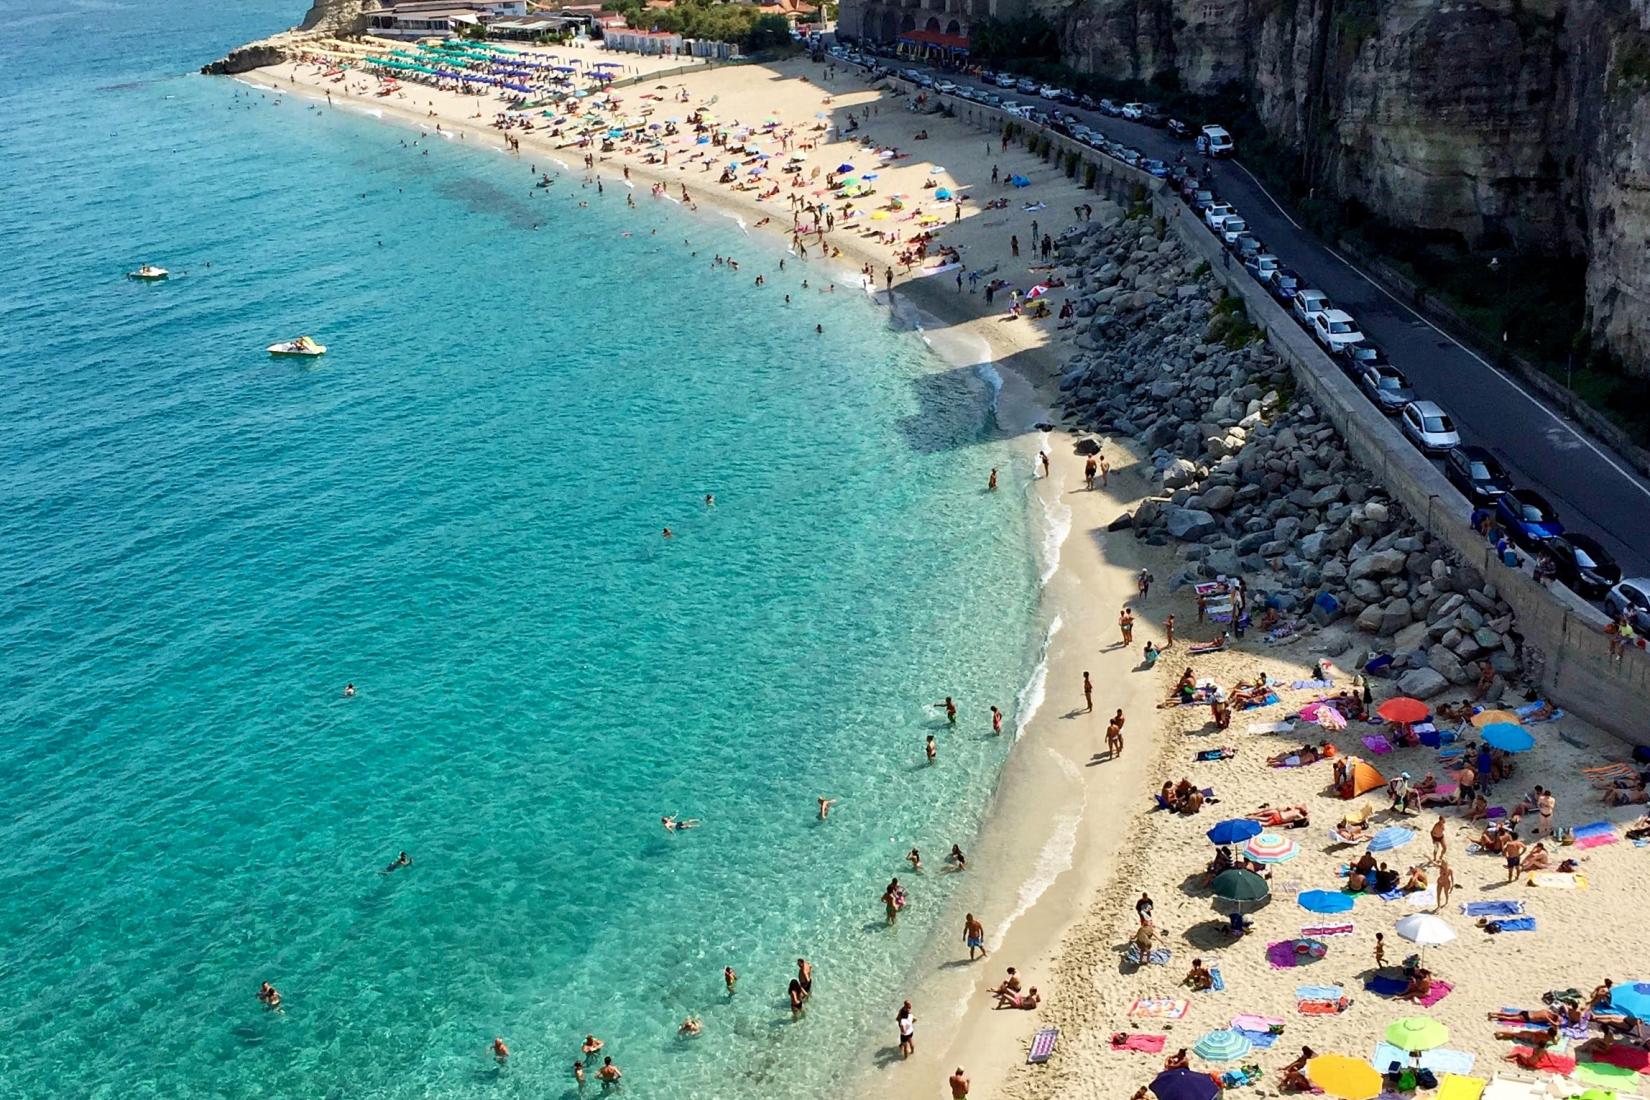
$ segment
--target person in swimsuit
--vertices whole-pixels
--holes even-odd
[[[830,809],[837,801],[836,799],[830,799],[820,796],[818,799],[818,819],[822,821],[827,820]]]
[[[957,717],[957,708],[952,698],[948,694],[942,702],[937,702],[930,705],[936,707],[943,708],[946,714],[949,724],[955,726]]]
[[[595,1056],[603,1047],[604,1043],[592,1034],[587,1036],[582,1045],[581,1050],[587,1062]]]
[[[947,1079],[951,1092],[952,1100],[968,1100],[968,1094],[970,1087],[970,1082],[964,1071],[963,1067],[958,1066],[953,1074]]]
[[[922,865],[920,853],[918,848],[914,847],[907,853],[906,859],[911,864],[914,873],[922,873]]]
[[[493,1055],[497,1063],[502,1066],[507,1063],[510,1053],[507,1046],[501,1037],[495,1037],[491,1047]]]
[[[800,1016],[804,1010],[804,1003],[807,997],[798,978],[792,978],[788,985],[787,993],[793,1020]]]
[[[355,697],[356,691],[355,685],[351,682],[346,684],[346,687],[343,692],[343,696],[347,698]]]
[[[934,736],[931,734],[926,736],[925,747],[925,753],[929,764],[935,763],[937,759],[937,744]]]
[[[1087,713],[1093,711],[1092,699],[1093,687],[1089,672],[1085,670],[1083,674],[1083,679],[1082,690],[1085,700]]]
[[[903,1058],[909,1058],[914,1051],[914,1041],[915,1019],[911,1004],[907,999],[903,1004],[896,1016],[896,1022],[899,1038],[898,1048]]]
[[[385,867],[384,873],[390,873],[400,868],[410,866],[412,862],[406,851],[402,851],[395,860]]]
[[[737,972],[730,965],[724,968],[723,976],[727,992],[730,996],[734,994],[738,978]]]
[[[971,913],[966,913],[964,922],[962,938],[970,953],[969,957],[971,962],[976,959],[976,950],[979,954],[978,957],[985,957],[988,953],[984,945],[984,933],[983,924]]]
[[[622,1074],[618,1067],[614,1065],[611,1057],[604,1057],[602,1068],[598,1071],[597,1076],[603,1087],[604,1092],[621,1082]]]
[[[990,708],[992,716],[992,725],[993,733],[1000,735],[1002,731],[1003,719],[1002,711],[994,705]]]
[[[278,1011],[281,1007],[281,996],[277,989],[270,983],[266,981],[261,984],[257,995],[258,999],[270,1009]]]
[[[998,472],[996,468],[991,468],[988,484],[988,491],[996,491],[998,487]]]
[[[947,865],[956,871],[966,871],[966,858],[958,845],[953,844],[951,851],[946,860]]]
[[[803,958],[796,959],[798,974],[797,979],[801,986],[804,998],[811,998],[813,976],[812,966]]]

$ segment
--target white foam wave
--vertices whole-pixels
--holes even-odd
[[[1070,533],[1073,522],[1073,513],[1071,507],[1059,501],[1039,497],[1043,508],[1044,534],[1040,551],[1042,566],[1039,585],[1045,588],[1058,570],[1061,550]],[[1043,445],[1045,450],[1048,445],[1045,441]]]
[[[1014,740],[1019,739],[1045,700],[1048,669],[1048,656],[1054,638],[1063,627],[1063,620],[1057,613],[1048,625],[1038,657],[1038,662],[1029,678],[1016,695],[1015,704],[1015,721]]]
[[[990,405],[995,413],[998,398],[1002,391],[1004,384],[1003,376],[992,362],[987,361],[976,364],[975,373],[987,386],[990,393]]]
[[[562,170],[566,171],[570,170],[569,164],[557,158],[552,158],[555,164],[559,166]]]
[[[734,220],[744,233],[749,236],[749,230],[743,217],[738,214],[723,212],[722,216]]]
[[[1052,833],[1039,852],[1028,876],[1019,888],[1016,906],[1007,918],[999,923],[991,938],[991,950],[999,949],[1005,935],[1014,922],[1030,910],[1060,875],[1072,868],[1081,813],[1062,814],[1056,819]]]

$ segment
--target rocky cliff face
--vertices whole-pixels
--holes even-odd
[[[313,0],[299,26],[266,39],[239,47],[223,58],[203,66],[201,72],[208,75],[231,75],[280,63],[290,54],[296,56],[302,52],[304,41],[323,37],[361,34],[367,27],[367,13],[382,6],[375,0]]]
[[[1587,256],[1590,318],[1595,337],[1638,371],[1650,370],[1650,0],[1080,0],[1049,15],[1059,21],[1069,61],[1089,71],[1140,79],[1171,76],[1188,90],[1213,93],[1236,87],[1246,92],[1268,130],[1298,147],[1313,185],[1364,204],[1389,222],[1459,233],[1472,244]]]

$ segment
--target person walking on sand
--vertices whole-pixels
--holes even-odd
[[[1437,904],[1434,911],[1441,911],[1448,901],[1454,885],[1454,878],[1453,871],[1447,860],[1440,859],[1438,863],[1438,870],[1436,878],[1436,890]]]
[[[1011,235],[1011,248],[1012,256],[1016,258],[1020,256],[1020,247],[1017,235]]]
[[[993,705],[990,709],[992,714],[992,725],[993,733],[999,735],[1002,733],[1003,718],[1003,713],[997,706]]]
[[[1109,461],[1103,453],[1099,457],[1099,470],[1102,487],[1109,487]]]
[[[818,802],[818,820],[823,821],[828,819],[830,809],[838,800],[819,796],[817,800]]]
[[[1526,850],[1525,842],[1519,840],[1516,833],[1512,833],[1509,840],[1504,844],[1502,851],[1507,873],[1506,881],[1510,883],[1517,878],[1520,870],[1520,864]]]
[[[926,736],[925,751],[928,763],[931,765],[935,763],[937,759],[937,744],[934,736],[931,734]]]
[[[1446,830],[1445,821],[1442,815],[1439,815],[1430,833],[1433,848],[1432,861],[1441,863],[1447,852]]]
[[[1087,488],[1091,491],[1095,488],[1094,483],[1098,468],[1098,463],[1095,455],[1089,455],[1085,462],[1085,483]]]
[[[1134,622],[1134,615],[1131,608],[1125,607],[1120,614],[1119,623],[1123,646],[1127,647],[1132,645],[1132,633]]]
[[[988,480],[988,491],[996,491],[998,487],[998,473],[997,468],[992,468]]]
[[[1092,699],[1093,687],[1089,672],[1085,670],[1083,674],[1083,684],[1082,689],[1085,700],[1087,712],[1093,712]]]
[[[899,1038],[899,1052],[903,1058],[909,1058],[914,1052],[914,1041],[915,1017],[912,1008],[911,1002],[907,1000],[902,1005],[896,1016],[896,1022]]]
[[[1171,648],[1174,644],[1174,614],[1169,614],[1166,618],[1164,624],[1166,639],[1164,648]]]
[[[948,1079],[952,1100],[967,1100],[970,1087],[970,1082],[964,1071],[963,1067],[958,1066],[955,1071]]]
[[[957,716],[957,708],[951,696],[947,695],[942,702],[937,702],[930,705],[934,707],[941,707],[945,710],[949,724],[953,726],[956,724]]]
[[[1107,753],[1110,759],[1116,759],[1120,757],[1124,746],[1121,719],[1120,716],[1113,719],[1108,725],[1106,736]]]
[[[988,953],[984,945],[984,931],[983,924],[971,913],[966,913],[962,935],[963,941],[968,948],[970,961],[976,960],[976,950],[979,958],[985,958]]]
[[[1149,590],[1153,580],[1153,576],[1148,569],[1142,567],[1137,577],[1137,588],[1139,597],[1143,600],[1147,598],[1149,594]]]

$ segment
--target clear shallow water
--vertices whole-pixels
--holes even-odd
[[[897,932],[881,931],[878,894],[914,842],[932,861],[972,833],[1010,739],[989,739],[988,704],[1029,706],[1040,520],[1021,493],[1024,458],[994,434],[988,386],[972,368],[947,368],[859,294],[803,291],[824,269],[776,271],[778,253],[722,219],[622,206],[615,188],[583,213],[569,194],[531,195],[526,164],[440,142],[421,157],[400,129],[180,73],[300,14],[286,4],[82,4],[23,19],[0,77],[10,127],[0,140],[0,247],[29,270],[0,297],[0,439],[0,806],[0,1096],[560,1096],[581,1035],[601,1033],[638,1097],[823,1095],[847,1061],[882,1046],[902,975],[950,888],[929,874]],[[783,990],[799,953],[820,968],[808,1019],[790,1024]],[[333,348],[312,367],[267,358],[263,345],[306,331]],[[923,705],[950,692],[964,704],[963,726],[947,733]],[[154,287],[119,277],[144,259],[187,273]],[[701,830],[671,838],[657,820],[670,811],[705,819]],[[282,988],[287,1011],[267,1014],[252,995],[265,978]],[[703,1039],[679,1043],[674,1025],[691,1012],[707,1021]],[[503,1074],[485,1056],[495,1033],[517,1052]],[[739,276],[708,267],[714,251],[742,257]],[[940,736],[941,765],[921,766],[925,733]],[[1004,467],[1005,493],[981,492],[988,466]],[[841,799],[829,823],[813,820],[819,794]],[[743,977],[730,1003],[719,974],[730,963]],[[403,848],[414,867],[378,873]]]

